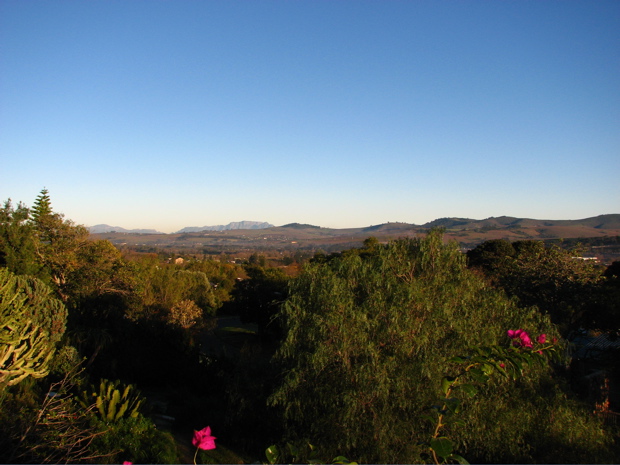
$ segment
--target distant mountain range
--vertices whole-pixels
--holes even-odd
[[[599,230],[613,230],[620,229],[620,214],[607,214],[584,219],[570,220],[542,220],[504,216],[487,218],[482,220],[454,217],[437,219],[421,225],[402,223],[390,223],[362,228],[347,228],[342,231],[354,229],[369,233],[375,230],[380,230],[406,227],[423,228],[442,227],[452,231],[485,230],[513,230],[534,228],[541,232],[546,228],[571,227],[580,227]],[[224,225],[193,227],[186,227],[172,234],[197,233],[207,231],[258,230],[276,227],[272,224],[267,222],[249,221],[239,221]],[[98,234],[114,232],[132,234],[165,234],[153,229],[133,229],[129,230],[118,226],[112,226],[105,224],[99,224],[88,228],[91,233]],[[278,227],[289,229],[309,229],[317,228],[327,230],[331,229],[307,224],[292,223]]]
[[[620,214],[609,214],[578,220],[541,220],[500,216],[481,220],[462,218],[440,218],[422,225],[394,222],[364,227],[335,229],[306,224],[292,223],[276,227],[268,223],[252,222],[241,222],[220,226],[185,228],[177,233],[167,234],[146,230],[127,231],[122,228],[107,226],[108,232],[95,233],[93,229],[106,230],[106,224],[91,228],[93,238],[108,240],[120,247],[134,247],[142,251],[168,250],[178,253],[189,253],[198,251],[202,253],[217,254],[222,252],[237,253],[241,250],[295,250],[335,252],[361,246],[364,240],[372,236],[384,243],[399,238],[410,238],[425,234],[433,227],[444,228],[444,239],[457,241],[464,250],[488,240],[496,239],[519,240],[559,240],[574,241],[580,238],[588,238],[588,243],[607,248],[597,248],[595,254],[610,263],[620,257]]]
[[[176,232],[176,234],[185,233],[208,231],[216,231],[239,230],[247,230],[264,229],[274,227],[274,225],[266,222],[248,221],[242,221],[238,222],[232,222],[226,225],[209,226],[197,227],[186,227]]]
[[[232,222],[226,225],[207,226],[199,227],[186,227],[172,234],[189,233],[207,231],[219,231],[238,230],[242,229],[245,230],[264,229],[274,227],[274,225],[266,222],[248,221],[242,221],[238,222]],[[95,234],[115,232],[133,234],[165,234],[153,229],[133,229],[129,230],[118,226],[112,226],[105,224],[99,224],[88,228],[91,233]]]
[[[616,229],[620,228],[620,214],[608,214],[584,219],[572,220],[542,220],[504,216],[498,217],[492,217],[482,220],[477,220],[465,218],[441,218],[427,223],[422,227],[443,227],[449,229],[495,228],[536,228],[570,226],[580,226],[598,229]]]
[[[100,224],[88,227],[89,232],[93,234],[97,234],[115,232],[121,233],[136,234],[164,234],[160,232],[153,229],[133,229],[129,230],[118,226],[112,226],[105,224]]]

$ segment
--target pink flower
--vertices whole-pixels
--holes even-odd
[[[193,437],[192,444],[198,448],[205,450],[216,449],[215,440],[217,438],[211,435],[211,430],[209,426],[199,431],[195,431]]]
[[[133,465],[133,463],[129,461],[125,461],[124,460],[123,465]]]
[[[530,338],[527,332],[522,329],[518,329],[516,330],[507,330],[507,334],[509,338],[513,339],[513,345],[516,347],[523,347],[532,348],[532,343]]]
[[[542,333],[544,334],[540,334],[537,338],[537,343],[542,344],[544,344],[546,341],[546,334]]]

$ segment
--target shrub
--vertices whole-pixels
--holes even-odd
[[[135,417],[123,418],[116,422],[112,423],[97,419],[92,423],[100,431],[105,431],[102,435],[96,437],[91,446],[93,453],[103,456],[99,463],[121,463],[128,461],[135,463],[179,463],[179,458],[174,439],[171,434],[158,430],[152,421],[141,415]]]

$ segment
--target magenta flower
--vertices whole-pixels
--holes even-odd
[[[216,449],[215,440],[217,438],[211,435],[211,430],[209,426],[206,427],[199,431],[194,431],[194,435],[192,440],[192,444],[197,447],[194,457],[194,464],[196,465],[196,460],[197,454],[199,449],[207,450]]]
[[[542,344],[544,344],[546,341],[546,334],[542,333],[544,334],[540,334],[537,338],[537,343]]]
[[[211,430],[209,426],[199,431],[195,431],[193,439],[192,444],[198,448],[205,450],[216,449],[215,440],[217,438],[211,435]]]
[[[516,330],[508,330],[507,333],[508,337],[512,339],[520,339],[524,336],[523,335],[527,336],[527,333],[522,329],[518,329]]]
[[[523,347],[532,348],[533,346],[530,337],[526,331],[522,329],[518,329],[516,330],[508,330],[507,333],[508,337],[513,340],[513,345],[516,347]]]

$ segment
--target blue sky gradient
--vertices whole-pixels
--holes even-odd
[[[49,190],[54,208],[81,225],[104,223],[127,228],[152,228],[171,233],[187,226],[215,225],[244,220],[267,221],[277,225],[298,221],[326,227],[357,227],[393,221],[421,224],[445,216],[481,218],[505,215],[530,218],[573,219],[620,212],[620,1],[243,1],[141,0],[39,1],[3,0],[0,6],[0,200],[12,199],[31,205],[43,186]]]

